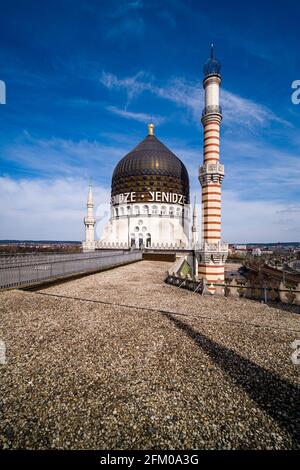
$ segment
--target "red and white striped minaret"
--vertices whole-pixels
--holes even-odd
[[[205,99],[205,106],[202,115],[202,122],[204,130],[203,153],[203,164],[199,170],[199,180],[202,187],[202,243],[198,245],[197,255],[198,261],[198,271],[199,277],[207,280],[208,288],[211,293],[215,292],[214,283],[221,284],[224,282],[225,263],[228,252],[228,245],[221,242],[221,186],[224,175],[224,166],[219,162],[220,154],[220,126],[222,118],[222,111],[220,106],[219,95],[221,80],[220,70],[222,65],[214,58],[213,44],[211,47],[211,56],[204,67],[204,78],[203,83]]]

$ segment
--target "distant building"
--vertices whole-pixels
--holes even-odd
[[[247,245],[236,245],[235,248],[236,250],[241,251],[247,251]]]

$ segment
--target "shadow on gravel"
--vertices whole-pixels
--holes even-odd
[[[300,306],[294,305],[284,304],[280,302],[270,302],[270,301],[267,303],[268,307],[282,310],[283,311],[300,315]]]
[[[206,336],[196,331],[188,324],[168,313],[164,313],[165,316],[194,341],[196,345],[212,358],[215,363],[224,370],[233,381],[247,393],[249,397],[257,403],[260,408],[276,421],[281,428],[289,433],[293,439],[296,449],[300,448],[300,388],[290,383],[278,375],[263,368],[249,360],[244,358],[232,350],[225,347],[213,341]]]

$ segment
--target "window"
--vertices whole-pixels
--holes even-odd
[[[148,233],[146,235],[146,247],[150,247],[151,245],[151,235],[152,234]]]
[[[156,206],[152,206],[152,213],[153,215],[157,215],[158,213],[158,207]]]
[[[139,247],[142,247],[144,243],[143,236],[142,232],[141,234],[140,232],[138,236],[139,242]]]

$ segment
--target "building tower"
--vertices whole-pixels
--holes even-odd
[[[83,248],[83,251],[88,251],[95,250],[95,243],[94,228],[96,221],[94,217],[93,210],[94,206],[93,199],[92,186],[90,183],[87,201],[87,215],[84,219],[85,231],[85,240],[82,244]]]
[[[222,118],[222,111],[219,102],[219,93],[221,81],[221,77],[220,73],[221,65],[214,55],[213,44],[211,47],[211,55],[204,67],[204,78],[203,82],[205,101],[205,106],[202,115],[202,122],[204,130],[203,153],[203,164],[199,169],[199,181],[202,187],[202,242],[198,247],[197,255],[199,268],[198,271],[199,277],[207,280],[208,288],[211,293],[215,292],[214,283],[224,283],[225,262],[228,254],[228,244],[221,242],[221,186],[224,175],[224,166],[219,162],[220,126]]]
[[[198,221],[197,214],[196,201],[196,197],[195,195],[193,212],[192,231],[192,249],[195,249],[197,245],[198,241]]]

